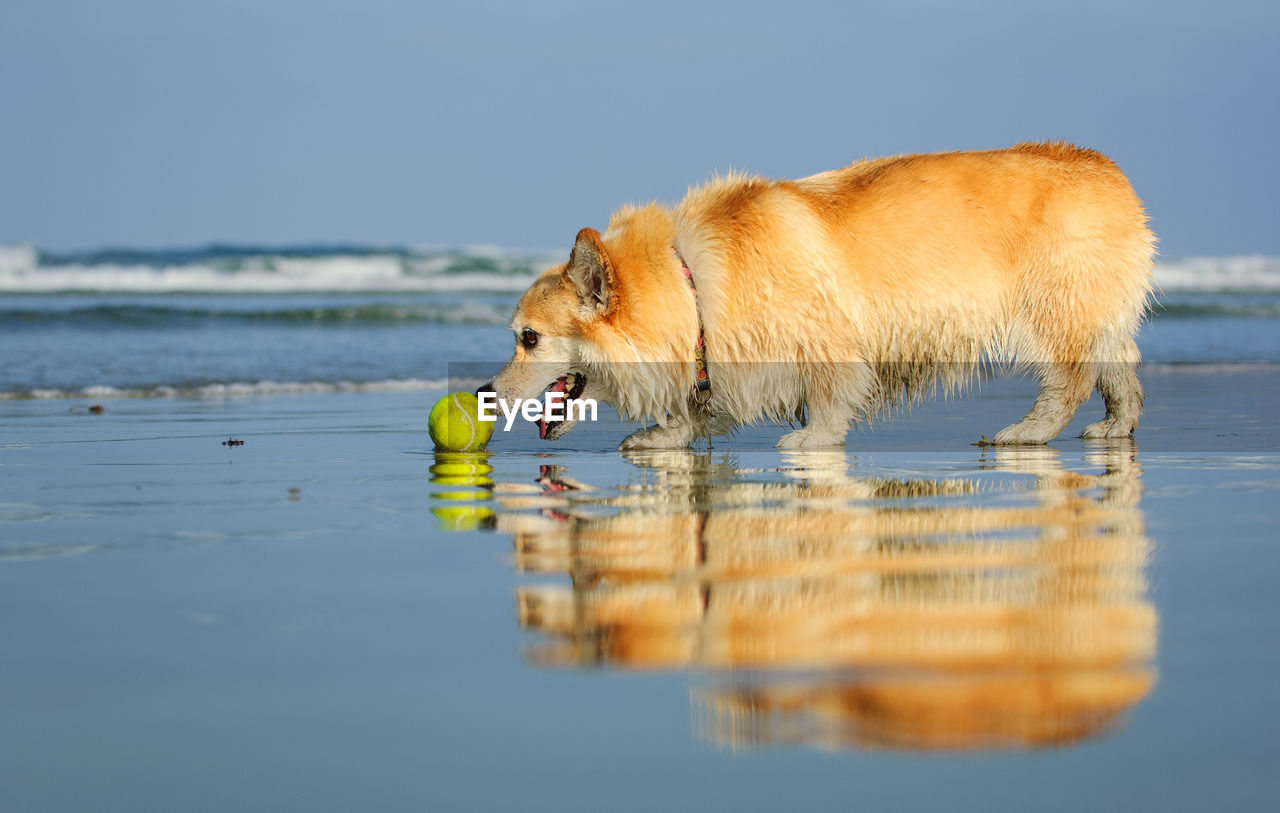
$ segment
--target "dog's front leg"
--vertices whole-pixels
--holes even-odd
[[[802,405],[807,420],[801,429],[783,435],[775,445],[781,449],[812,449],[844,446],[851,423],[870,414],[879,385],[874,369],[866,363],[850,361],[846,362],[800,364],[799,370],[804,393]]]
[[[644,450],[686,448],[700,435],[698,426],[694,421],[673,419],[665,426],[653,426],[640,429],[627,436],[618,447],[622,452]]]
[[[830,411],[819,412],[810,408],[809,423],[802,429],[784,434],[775,445],[781,449],[810,449],[845,445],[851,419],[842,415],[834,414]]]

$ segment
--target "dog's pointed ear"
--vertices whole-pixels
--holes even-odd
[[[608,311],[614,291],[615,275],[599,233],[592,228],[584,228],[578,233],[567,268],[568,277],[583,304],[587,307],[602,313]]]

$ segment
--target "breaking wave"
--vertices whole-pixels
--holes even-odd
[[[546,252],[523,252],[484,247],[461,249],[423,249],[346,246],[309,246],[282,248],[211,246],[206,248],[149,250],[119,249],[59,254],[44,252],[27,245],[0,246],[0,293],[316,293],[339,292],[510,292],[523,290],[542,268],[564,259]]]
[[[73,325],[79,327],[168,327],[207,322],[275,323],[283,326],[304,324],[327,325],[370,325],[404,323],[433,323],[455,325],[504,325],[510,314],[510,305],[479,302],[443,303],[426,302],[403,304],[377,303],[322,305],[311,307],[255,308],[183,303],[175,305],[138,302],[134,301],[41,309],[28,307],[0,308],[0,321],[10,327],[30,326]]]
[[[343,381],[335,382],[313,381],[282,382],[274,381],[212,383],[193,386],[177,386],[163,385],[141,388],[102,386],[91,386],[75,389],[35,389],[20,391],[0,391],[0,400],[102,399],[123,398],[194,398],[209,399],[261,395],[354,392],[403,392],[447,389],[450,382],[445,379],[390,379],[370,382]]]
[[[1159,263],[1156,268],[1156,282],[1165,293],[1266,292],[1280,292],[1280,258],[1261,256],[1232,256],[1193,258]]]
[[[185,249],[106,249],[82,252],[45,252],[28,245],[0,245],[0,293],[53,293],[64,292],[131,293],[510,292],[522,291],[541,269],[567,259],[562,252],[523,251],[486,247],[442,249],[347,245],[322,245],[279,247],[219,245]],[[1260,256],[1228,256],[1162,261],[1156,268],[1156,282],[1165,293],[1280,292],[1280,258]]]

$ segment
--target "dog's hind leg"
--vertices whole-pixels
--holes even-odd
[[[1030,411],[1019,421],[1001,430],[990,442],[996,445],[1017,445],[1044,444],[1056,437],[1071,420],[1081,403],[1085,401],[1098,378],[1096,367],[1088,362],[1045,362],[1036,365],[1040,380],[1038,395]]]
[[[704,434],[699,423],[691,420],[671,419],[666,426],[655,425],[637,430],[626,437],[619,445],[618,449],[622,452],[660,449],[672,449],[689,447],[697,437]]]
[[[1114,438],[1131,436],[1142,414],[1145,394],[1135,372],[1139,353],[1135,342],[1130,338],[1126,338],[1120,352],[1115,359],[1098,363],[1099,373],[1097,388],[1105,403],[1106,415],[1103,420],[1087,426],[1081,433],[1081,438]]]

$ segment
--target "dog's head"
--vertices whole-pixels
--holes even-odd
[[[520,299],[510,325],[516,339],[513,357],[499,373],[478,391],[492,393],[512,404],[517,399],[543,399],[544,393],[559,392],[568,400],[584,398],[612,401],[602,382],[588,373],[600,353],[593,343],[617,306],[618,278],[599,233],[589,228],[580,231],[567,264],[546,270]],[[550,440],[561,437],[573,427],[577,420],[544,420],[539,421],[539,437]]]

